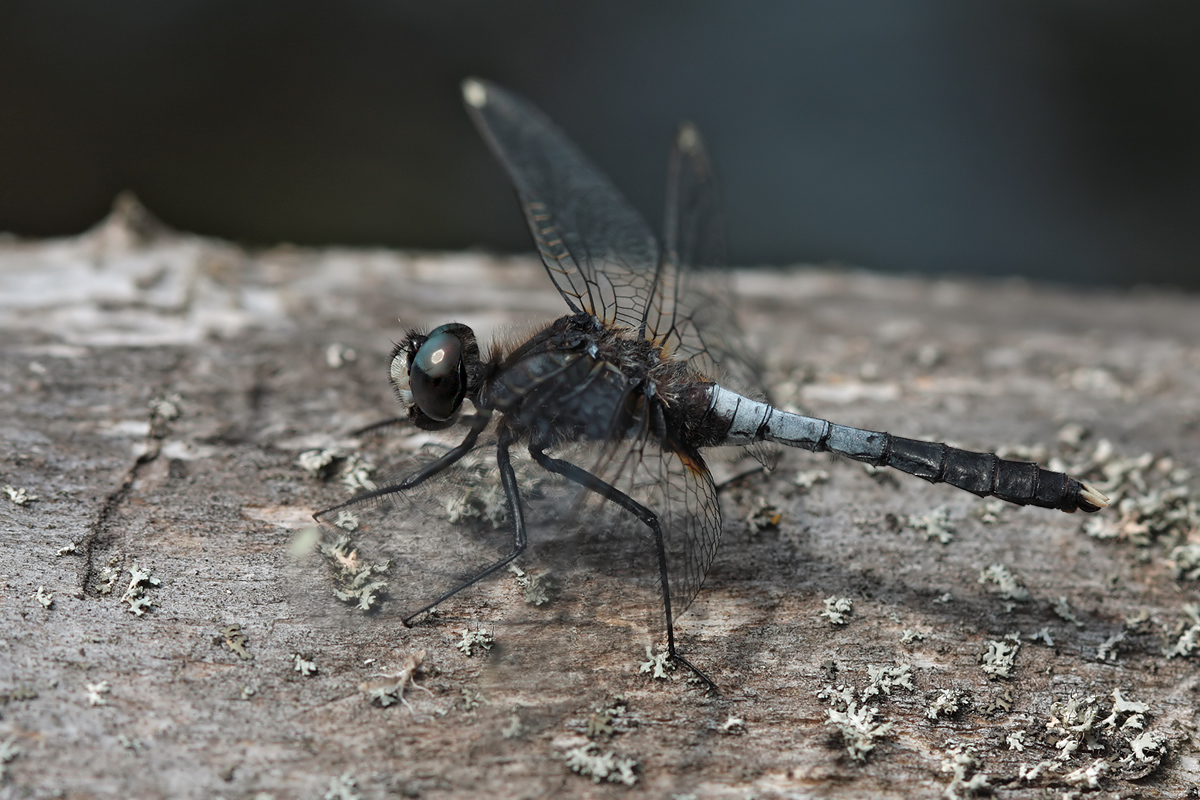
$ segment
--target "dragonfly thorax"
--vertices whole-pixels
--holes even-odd
[[[655,436],[663,418],[654,408],[662,406],[660,376],[665,364],[653,345],[623,329],[600,325],[591,315],[569,315],[556,320],[519,346],[489,364],[476,404],[504,415],[506,427],[537,446],[550,446],[570,441],[608,441],[638,434],[638,430]]]

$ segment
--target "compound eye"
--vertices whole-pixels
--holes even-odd
[[[448,420],[459,408],[465,395],[465,386],[463,364],[463,345],[460,339],[452,333],[435,331],[416,352],[409,370],[409,388],[418,407],[425,415],[438,422]]]

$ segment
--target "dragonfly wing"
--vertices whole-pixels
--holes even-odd
[[[694,125],[685,122],[678,130],[671,150],[664,224],[664,262],[647,319],[647,335],[661,345],[666,353],[685,359],[700,373],[764,400],[767,396],[761,366],[747,346],[734,312],[732,279],[727,267],[727,256],[714,173],[702,139]]]
[[[665,565],[670,592],[672,622],[687,609],[698,594],[719,545],[722,533],[722,519],[716,487],[703,457],[694,449],[665,443],[648,434],[649,426],[644,426],[644,434],[608,444],[592,471],[597,477],[627,495],[656,516],[661,530]],[[658,549],[651,528],[638,522],[634,528],[643,545],[638,573],[661,589],[661,575]],[[660,626],[667,619],[660,613],[657,621]]]
[[[528,101],[488,82],[471,78],[462,85],[469,114],[514,183],[528,225],[550,277],[573,311],[589,312],[607,324],[640,328],[654,288],[659,261],[657,241],[645,222],[616,189],[552,122]]]
[[[663,348],[663,352],[683,359],[698,373],[756,399],[770,403],[762,366],[747,343],[734,311],[734,296],[713,169],[701,136],[693,124],[685,123],[679,128],[671,150],[664,224],[664,258],[647,320],[647,334]],[[751,456],[770,469],[779,460],[778,448],[760,443],[749,447]]]

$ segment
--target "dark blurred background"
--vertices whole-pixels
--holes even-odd
[[[692,118],[705,134],[721,178],[733,260],[739,264],[835,262],[891,271],[1030,276],[1048,280],[1123,285],[1159,282],[1200,289],[1200,3],[939,0],[872,2],[413,2],[368,0],[263,2],[201,0],[0,2],[0,230],[29,238],[75,233],[98,221],[119,191],[132,189],[155,214],[179,228],[265,246],[280,242],[529,251],[531,247],[510,190],[461,108],[458,83],[467,74],[488,77],[530,97],[577,141],[657,227],[661,212],[668,141],[678,120]]]

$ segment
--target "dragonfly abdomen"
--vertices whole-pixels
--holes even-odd
[[[992,496],[1012,503],[1069,511],[1095,512],[1108,504],[1108,499],[1093,487],[1061,473],[1047,470],[1034,463],[1004,460],[995,454],[967,451],[941,443],[902,438],[885,432],[870,431],[837,424],[826,420],[782,411],[714,385],[710,389],[709,430],[722,427],[726,429],[719,441],[705,441],[704,445],[740,445],[768,441],[818,452],[829,451],[876,466],[888,466],[935,483],[943,482],[981,496]]]

